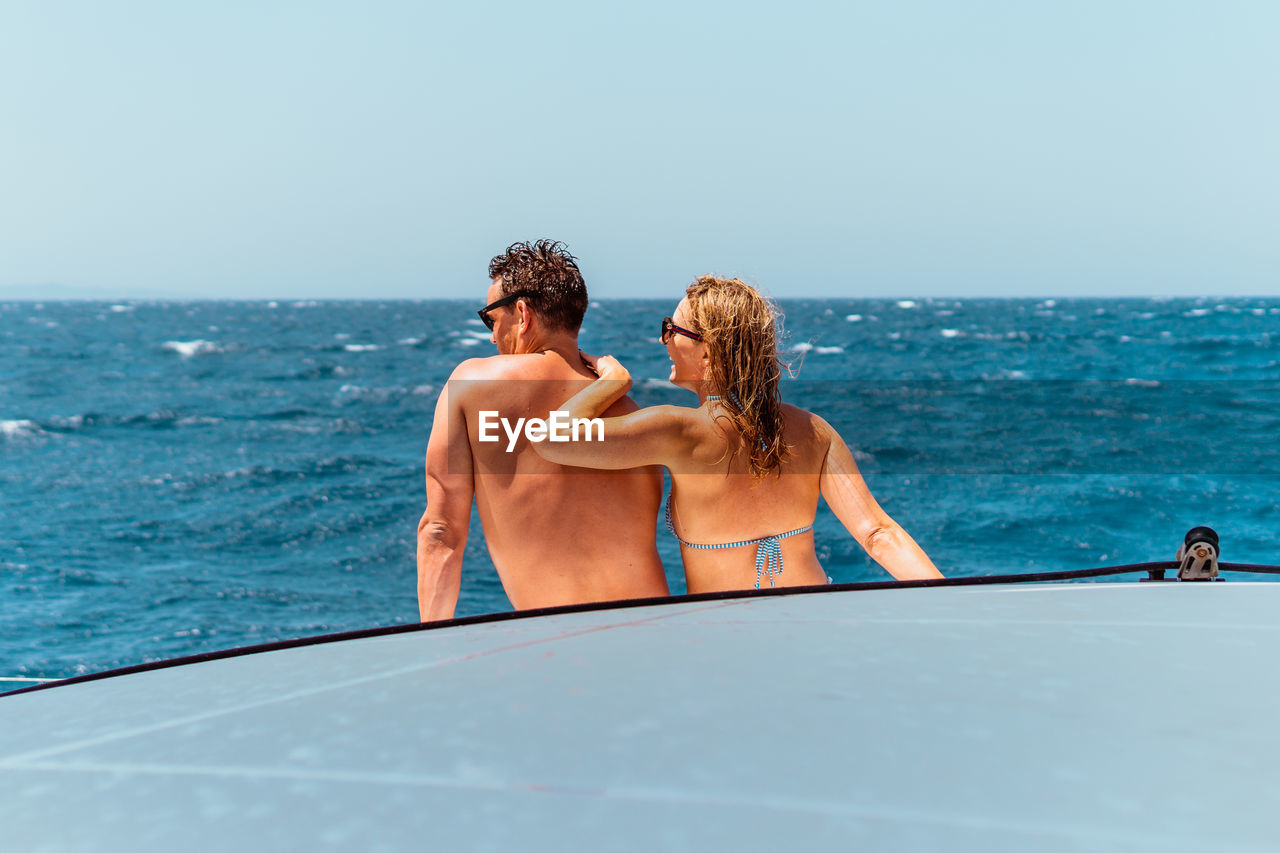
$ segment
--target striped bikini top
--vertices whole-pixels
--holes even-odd
[[[740,547],[753,544],[757,546],[755,563],[757,575],[754,588],[759,589],[762,575],[768,575],[770,587],[774,587],[774,578],[782,573],[783,565],[780,540],[807,532],[812,529],[813,524],[780,534],[723,544],[702,544],[689,542],[680,538],[674,526],[671,508],[671,499],[669,495],[665,507],[666,525],[672,536],[684,547],[700,550],[720,550]]]

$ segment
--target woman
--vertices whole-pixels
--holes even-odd
[[[699,407],[656,406],[604,421],[603,441],[540,442],[534,445],[538,453],[551,461],[574,466],[615,469],[661,464],[669,469],[673,486],[666,512],[668,527],[681,543],[689,593],[757,587],[825,584],[829,579],[816,557],[812,528],[820,493],[846,528],[877,562],[899,580],[943,577],[919,546],[881,508],[870,493],[845,442],[821,417],[780,401],[775,312],[761,295],[740,280],[703,276],[691,285],[672,316],[663,320],[661,337],[672,363],[670,382],[698,394]],[[596,365],[600,378],[560,407],[574,418],[595,418],[631,388],[631,377],[617,360],[604,355]]]

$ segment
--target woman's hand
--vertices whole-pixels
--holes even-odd
[[[602,355],[597,359],[595,367],[600,378],[610,380],[625,380],[629,389],[632,383],[631,374],[615,357],[608,355]]]

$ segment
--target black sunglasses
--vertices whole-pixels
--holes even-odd
[[[701,342],[704,340],[702,336],[690,330],[681,327],[675,324],[671,317],[665,317],[662,321],[660,337],[660,342],[664,344],[668,343],[673,333],[682,335],[695,341]]]
[[[518,299],[535,295],[535,294],[525,291],[519,291],[503,297],[487,305],[477,312],[481,320],[489,331],[493,331],[494,327],[494,319],[488,314],[492,310],[509,305]]]

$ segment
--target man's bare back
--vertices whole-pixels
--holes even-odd
[[[576,326],[572,335],[539,327],[539,318],[521,302],[494,311],[494,341],[502,355],[465,361],[456,368],[438,401],[426,458],[428,505],[418,529],[419,612],[423,621],[452,617],[456,605],[472,497],[476,500],[490,554],[511,603],[518,609],[666,595],[669,591],[654,541],[662,487],[661,467],[608,471],[563,466],[540,458],[522,433],[510,449],[507,434],[499,427],[497,442],[480,442],[480,411],[493,412],[513,425],[521,418],[546,418],[552,410],[595,378],[577,351]],[[607,414],[621,416],[638,408],[630,398],[623,398]],[[490,304],[503,297],[500,278],[495,278],[487,296]]]

